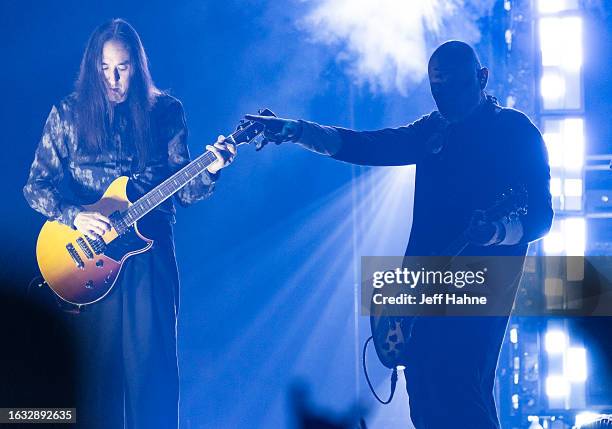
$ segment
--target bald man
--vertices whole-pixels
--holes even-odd
[[[542,237],[549,231],[553,216],[549,186],[550,176],[546,150],[540,132],[522,112],[499,106],[495,98],[485,94],[489,69],[482,67],[474,49],[461,41],[449,41],[438,47],[431,56],[428,67],[431,92],[438,109],[409,125],[373,131],[356,131],[338,127],[323,126],[310,121],[246,116],[265,125],[265,139],[276,142],[293,141],[310,150],[338,160],[360,165],[389,166],[416,164],[416,175],[413,222],[406,255],[448,255],[448,246],[463,233],[469,243],[462,254],[473,255],[525,256],[528,244]],[[495,369],[508,319],[507,315],[499,317],[421,317],[414,323],[409,344],[410,358],[405,370],[412,422],[417,429],[460,428],[499,428],[493,393]],[[518,217],[491,219],[482,216],[482,210],[491,206],[496,197],[511,187],[527,189],[527,213]],[[510,310],[516,293],[518,279],[504,293]]]

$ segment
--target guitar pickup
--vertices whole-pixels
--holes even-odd
[[[83,238],[79,237],[76,241],[79,246],[88,259],[93,259],[94,255],[92,250],[91,249],[87,244]]]
[[[75,263],[77,267],[77,268],[82,269],[84,268],[84,263],[80,256],[77,252],[75,248],[72,244],[73,243],[66,244],[66,248],[71,257]]]
[[[86,236],[87,243],[90,245],[96,255],[98,255],[103,254],[106,249],[106,243],[100,237],[93,240]]]

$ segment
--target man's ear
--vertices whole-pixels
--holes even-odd
[[[479,83],[481,90],[485,90],[488,81],[489,73],[489,71],[485,66],[478,71],[478,75]]]

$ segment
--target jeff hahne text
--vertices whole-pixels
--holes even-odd
[[[486,281],[486,268],[476,271],[453,271],[427,270],[423,268],[419,270],[411,270],[407,268],[396,268],[395,270],[375,271],[372,278],[372,285],[376,291],[372,296],[373,303],[377,305],[466,305],[487,305],[487,298],[483,296],[471,296],[466,293],[460,294],[452,292],[428,294],[423,291],[416,295],[409,293],[401,293],[390,296],[381,292],[383,287],[397,286],[415,289],[421,286],[438,286],[447,287],[451,286],[458,289],[462,289],[466,286],[483,286]]]

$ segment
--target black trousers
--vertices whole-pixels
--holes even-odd
[[[416,429],[440,429],[444,428],[469,429],[496,429],[500,427],[496,411],[493,392],[496,367],[501,346],[508,321],[508,317],[419,317],[415,323],[409,345],[411,358],[404,372],[409,396],[411,419]]]
[[[178,428],[179,379],[178,372],[176,333],[179,293],[179,284],[171,228],[168,224],[169,234],[158,234],[153,247],[145,253],[133,256],[127,260],[118,280],[113,289],[103,300],[88,306],[82,313],[68,316],[78,340],[80,371],[78,385],[79,397],[77,404],[77,424],[78,428],[99,429],[174,429]]]

